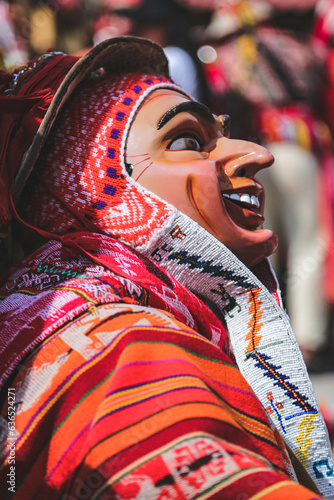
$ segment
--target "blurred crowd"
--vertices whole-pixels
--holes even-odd
[[[169,60],[172,78],[197,99],[209,105],[215,113],[226,113],[232,116],[231,136],[260,142],[272,151],[276,159],[275,167],[265,171],[260,179],[266,188],[266,224],[278,234],[281,243],[272,261],[280,282],[286,307],[309,370],[317,372],[334,371],[334,157],[333,148],[334,126],[334,0],[10,0],[0,0],[0,66],[10,69],[49,50],[81,55],[93,45],[107,38],[129,34],[153,39],[163,47]]]

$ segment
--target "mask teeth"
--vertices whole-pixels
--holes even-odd
[[[226,198],[253,206],[254,207],[259,208],[260,204],[258,197],[254,195],[251,196],[245,193],[240,194],[234,193],[231,194],[223,193],[223,196]]]

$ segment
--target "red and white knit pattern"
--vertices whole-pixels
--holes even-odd
[[[173,210],[167,203],[142,188],[128,177],[124,165],[124,152],[127,135],[133,118],[138,108],[149,93],[158,88],[173,88],[181,90],[165,78],[134,74],[122,76],[112,80],[110,76],[89,82],[77,91],[67,106],[58,126],[50,136],[37,165],[37,170],[41,173],[40,182],[27,209],[27,217],[33,225],[51,232],[60,233],[70,230],[94,229],[113,236],[135,247],[140,247],[153,238],[154,233],[162,227]]]

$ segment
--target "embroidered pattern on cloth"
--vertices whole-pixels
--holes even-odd
[[[2,352],[3,359],[11,360],[16,352],[28,351],[42,327],[37,320],[39,308],[47,307],[49,319],[34,351],[20,366],[10,383],[15,389],[17,400],[16,417],[17,499],[42,498],[58,499],[61,493],[68,500],[86,495],[90,498],[105,498],[111,493],[120,499],[139,498],[149,490],[153,498],[168,494],[173,498],[191,499],[198,495],[210,496],[218,491],[232,499],[240,489],[253,494],[264,488],[270,498],[297,493],[306,500],[317,498],[296,484],[287,480],[288,474],[283,459],[284,445],[270,427],[260,403],[240,373],[226,348],[226,333],[213,313],[173,277],[123,244],[102,235],[78,234],[67,237],[79,240],[83,247],[106,262],[105,269],[54,240],[25,261],[1,291],[4,326],[9,313],[7,303],[14,303],[23,308],[16,321],[32,318],[25,331],[16,323],[16,338],[13,330],[5,332],[6,350]],[[3,441],[2,474],[6,473],[9,456],[5,431]],[[52,293],[62,296],[62,322],[58,321],[57,303],[53,303]],[[8,433],[5,417],[7,408],[4,404],[0,420],[1,427]],[[6,489],[1,498],[8,499],[12,496]],[[45,474],[41,474],[41,464],[46,464]],[[0,488],[6,488],[6,481],[1,481]]]
[[[200,493],[212,494],[211,489],[220,490],[230,499],[238,488],[252,492],[264,486],[286,487],[287,476],[278,445],[258,401],[236,368],[213,344],[162,311],[131,304],[103,304],[92,313],[86,312],[65,325],[45,340],[23,366],[12,384],[19,402],[16,418],[17,498],[42,498],[47,490],[49,499],[67,498],[107,498],[110,493],[121,499],[142,498],[147,486],[153,498],[169,493],[172,498],[192,498]],[[0,487],[4,499],[10,499],[3,480]],[[292,492],[297,485],[289,481],[288,492]],[[41,463],[46,464],[46,474],[41,474]],[[7,456],[1,459],[7,461],[10,451],[4,446]],[[305,491],[305,499],[315,498]],[[228,434],[229,444],[224,438]]]
[[[302,463],[326,499],[334,499],[334,465],[327,431],[301,354],[285,312],[277,300],[251,271],[245,266],[221,243],[183,214],[179,213],[170,223],[169,230],[165,229],[164,236],[145,250],[145,254],[157,262],[185,286],[194,292],[210,299],[217,305],[225,316],[231,342],[238,366],[266,410],[273,423]]]
[[[0,362],[2,369],[0,380],[0,388],[24,356],[54,331],[84,312],[91,311],[99,304],[119,302],[135,303],[158,308],[164,308],[185,324],[196,330],[200,329],[202,334],[228,353],[228,342],[226,333],[213,314],[209,323],[206,318],[208,309],[196,297],[173,278],[157,268],[145,258],[141,257],[119,242],[105,236],[87,233],[79,233],[68,236],[72,241],[80,241],[84,247],[105,261],[108,269],[95,264],[85,256],[77,256],[77,252],[63,247],[60,242],[52,241],[45,245],[41,250],[27,258],[0,291],[0,313],[3,327],[0,342]],[[205,311],[202,315],[198,313],[204,307]],[[108,271],[111,266],[114,271]]]

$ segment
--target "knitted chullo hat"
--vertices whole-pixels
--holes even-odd
[[[39,181],[26,211],[25,219],[34,226],[55,233],[62,233],[70,231],[91,230],[111,235],[136,247],[140,247],[153,237],[154,233],[163,225],[172,209],[168,204],[137,184],[127,175],[124,160],[127,135],[136,111],[145,99],[153,90],[166,87],[180,90],[165,77],[136,74],[113,77],[105,76],[85,83],[75,92],[66,106],[63,114],[50,135],[37,163],[35,171]]]
[[[126,193],[126,172],[121,158],[124,147],[125,135],[134,114],[140,103],[151,91],[162,86],[175,87],[168,78],[168,63],[161,47],[148,40],[132,37],[121,37],[102,42],[81,58],[55,53],[46,54],[13,73],[0,72],[0,163],[1,167],[0,188],[0,233],[3,238],[6,234],[9,221],[15,210],[15,206],[57,118],[66,108],[65,104],[74,94],[79,84],[83,86],[77,98],[72,99],[69,112],[65,116],[65,127],[70,128],[79,137],[73,141],[77,147],[73,149],[69,135],[60,125],[59,138],[56,133],[54,155],[60,155],[58,164],[63,163],[63,176],[58,180],[62,186],[65,179],[69,181],[67,193],[56,189],[59,200],[59,224],[52,227],[56,233],[69,229],[99,229],[94,222],[102,216],[105,222],[106,212],[113,209],[121,201],[120,192]],[[83,167],[93,158],[87,172],[88,182],[92,189],[90,193],[75,184],[74,179],[79,182]],[[48,194],[49,206],[46,210],[46,195],[39,206],[31,205],[39,212],[43,206],[41,224],[47,209],[51,213],[56,200]],[[82,199],[77,189],[82,190],[86,201],[84,214],[82,214]],[[84,140],[85,133],[81,133],[89,123],[89,141]],[[75,190],[75,200],[72,208],[68,195]],[[103,73],[103,77],[96,82],[83,83]],[[79,141],[85,158],[79,163]],[[61,133],[66,135],[67,143],[61,144]],[[80,101],[81,94],[87,104],[86,109]],[[47,183],[50,172],[46,170],[45,183]],[[43,171],[43,158],[38,162]],[[138,223],[137,218],[132,218],[132,224]],[[73,122],[69,123],[68,116],[73,116]],[[70,217],[66,212],[65,206],[71,213]],[[48,186],[52,192],[52,181]],[[70,172],[64,172],[71,165]],[[62,149],[63,158],[58,152]],[[159,215],[163,217],[164,208]],[[49,138],[49,146],[53,139]]]

